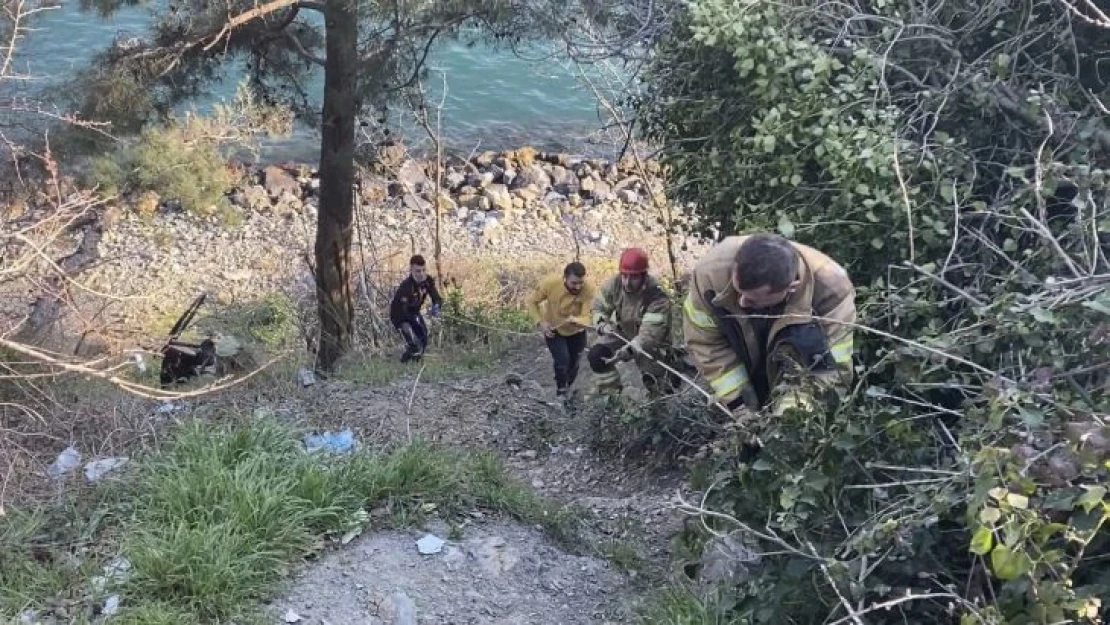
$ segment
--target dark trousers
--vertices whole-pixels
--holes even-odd
[[[545,337],[548,348],[553,358],[555,378],[557,389],[561,390],[568,389],[574,382],[578,374],[581,356],[586,346],[587,337],[585,330],[569,336],[564,336],[557,334],[551,337]]]
[[[402,361],[407,361],[423,353],[427,345],[427,327],[421,314],[416,315],[395,325],[402,335],[405,341],[407,346],[406,350],[402,356]]]

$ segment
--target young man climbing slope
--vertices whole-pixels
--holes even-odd
[[[654,276],[648,275],[649,259],[647,252],[640,248],[630,248],[623,251],[619,260],[619,274],[606,281],[599,290],[593,301],[593,318],[600,339],[589,350],[587,356],[599,395],[619,395],[622,389],[620,374],[615,365],[616,361],[635,360],[645,387],[652,396],[669,392],[674,383],[669,373],[657,363],[665,360],[670,346],[671,322],[671,301]]]
[[[814,249],[771,234],[727,237],[700,259],[693,269],[689,294],[684,304],[684,336],[689,354],[712,387],[717,400],[730,409],[737,420],[746,423],[751,413],[769,407],[772,414],[780,415],[786,409],[797,406],[811,408],[815,399],[798,385],[784,386],[784,370],[797,363],[817,388],[842,388],[852,379],[853,329],[844,323],[855,323],[854,287],[845,270],[831,258]]]
[[[432,277],[426,274],[426,260],[420,255],[415,255],[410,258],[409,267],[409,275],[400,283],[393,296],[390,308],[390,321],[401,333],[406,343],[407,347],[401,358],[401,362],[407,362],[415,358],[419,359],[426,348],[428,336],[426,323],[420,311],[429,295],[433,303],[428,313],[433,317],[438,316],[442,300]]]
[[[567,264],[562,273],[548,276],[539,282],[528,300],[529,311],[538,324],[552,357],[558,397],[565,399],[577,377],[580,359],[586,345],[586,330],[590,322],[590,306],[595,294],[593,287],[586,282],[586,268],[580,261]]]

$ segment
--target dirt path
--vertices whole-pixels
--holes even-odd
[[[503,456],[512,472],[542,495],[584,510],[582,544],[568,553],[536,528],[500,520],[475,519],[456,537],[443,525],[418,528],[408,532],[371,532],[301,570],[285,593],[268,610],[278,622],[299,617],[295,622],[324,625],[395,623],[446,624],[571,624],[635,622],[636,607],[665,577],[671,560],[670,539],[680,527],[680,519],[666,508],[681,480],[678,475],[655,472],[590,446],[591,429],[584,416],[555,403],[550,359],[540,339],[523,339],[493,373],[413,385],[414,375],[386,386],[372,387],[353,381],[328,381],[306,389],[297,398],[272,408],[282,414],[301,415],[316,427],[352,427],[361,440],[380,444],[417,437],[465,449],[493,449]],[[428,532],[448,541],[437,554],[420,555],[415,542]],[[583,390],[590,383],[587,370],[577,384]],[[415,620],[409,619],[407,607],[415,607]]]

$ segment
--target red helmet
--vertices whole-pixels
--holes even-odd
[[[640,248],[628,248],[622,252],[619,262],[619,271],[623,274],[643,274],[648,271],[649,259],[647,252]]]

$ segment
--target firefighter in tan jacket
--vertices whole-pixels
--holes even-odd
[[[768,407],[777,416],[790,407],[813,407],[814,398],[797,387],[779,388],[785,368],[807,369],[819,388],[842,389],[852,378],[853,331],[851,325],[856,319],[854,287],[844,269],[829,257],[813,248],[770,234],[727,237],[699,260],[692,272],[689,293],[684,303],[683,328],[687,351],[712,388],[716,399],[742,421],[752,412]]]
[[[669,349],[672,324],[670,299],[657,280],[648,274],[649,258],[645,250],[638,248],[630,248],[623,251],[619,260],[619,274],[606,281],[593,299],[592,316],[600,338],[586,354],[593,374],[598,395],[617,395],[623,390],[620,375],[615,366],[616,361],[635,360],[645,387],[651,395],[668,392],[675,382],[657,362],[666,358]]]

